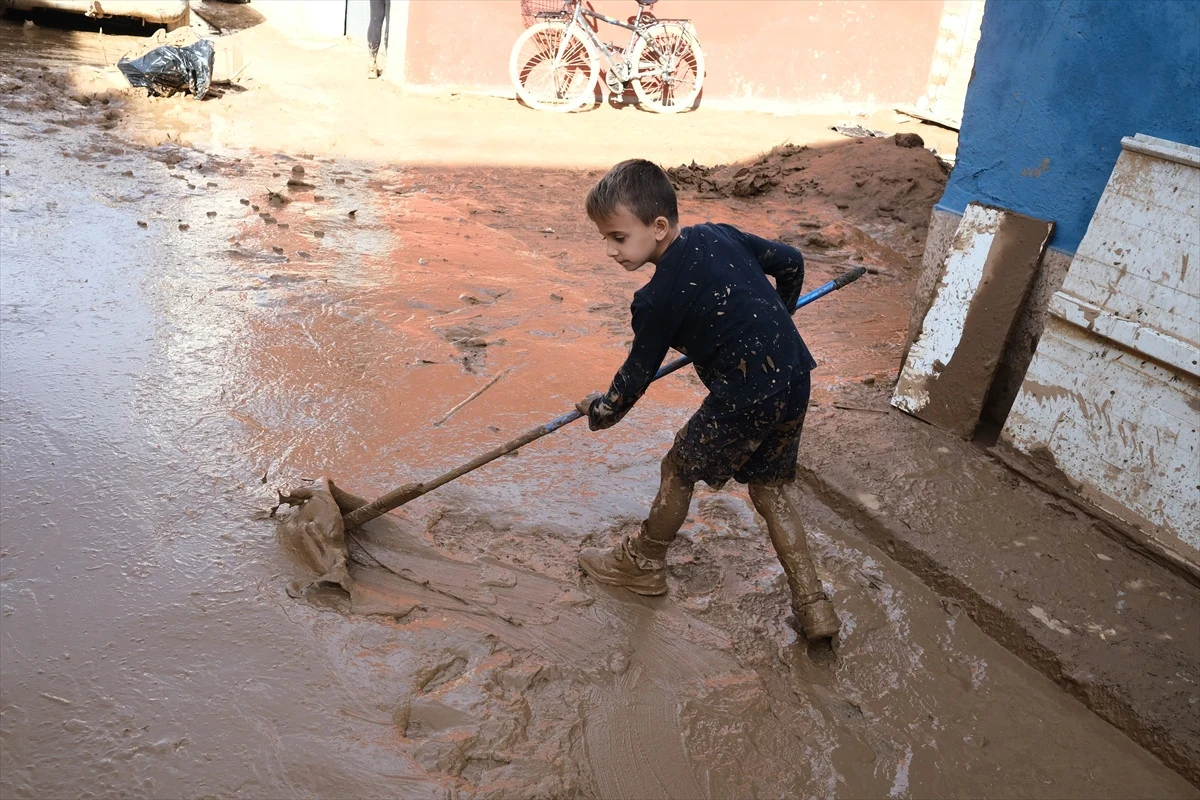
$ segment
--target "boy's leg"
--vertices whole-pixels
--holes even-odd
[[[766,521],[772,544],[783,567],[792,596],[793,609],[807,639],[811,641],[834,637],[840,630],[840,622],[818,579],[810,554],[800,514],[785,495],[781,487],[751,483],[748,489],[755,507]]]
[[[577,559],[580,566],[589,576],[600,582],[623,587],[642,595],[661,595],[667,592],[665,559],[669,547],[686,518],[694,486],[681,478],[670,454],[662,460],[660,486],[647,519],[643,522],[639,536],[627,537],[614,548],[585,548]]]

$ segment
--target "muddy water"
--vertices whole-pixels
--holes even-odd
[[[133,149],[105,131],[100,107],[4,110],[0,305],[0,557],[0,783],[5,796],[549,796],[923,796],[1108,797],[1195,795],[1187,784],[981,634],[968,620],[853,536],[852,527],[806,496],[814,546],[846,628],[836,668],[813,665],[788,626],[786,589],[763,530],[741,494],[701,492],[671,561],[672,594],[645,601],[582,582],[571,562],[578,548],[633,529],[653,494],[658,458],[699,394],[686,376],[657,386],[621,427],[600,436],[572,427],[368,526],[353,545],[358,593],[289,598],[288,582],[304,575],[262,516],[275,482],[328,469],[363,494],[433,474],[553,416],[605,380],[622,357],[630,277],[561,243],[587,230],[576,217],[528,220],[480,198],[583,178],[481,171],[475,186],[427,171],[289,155]],[[505,369],[507,375],[439,427],[432,422]],[[38,80],[11,89],[15,66],[5,58],[5,97],[36,97]],[[812,309],[812,326],[833,325],[835,305]],[[288,177],[314,185],[285,190]]]

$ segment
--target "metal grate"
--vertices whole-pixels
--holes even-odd
[[[574,0],[521,0],[521,9],[522,17],[525,27],[529,27],[539,22],[555,19],[565,19],[573,13]]]

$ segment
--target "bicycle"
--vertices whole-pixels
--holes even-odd
[[[649,8],[658,0],[638,0],[638,14],[625,22],[594,11],[579,0],[522,0],[522,11],[528,29],[515,41],[510,58],[510,77],[520,99],[534,109],[569,113],[595,97],[603,54],[606,63],[605,82],[613,96],[621,97],[630,84],[640,104],[658,113],[676,113],[693,108],[702,88],[704,77],[704,55],[690,19],[657,19]],[[625,48],[599,40],[590,18],[632,31],[629,44]]]

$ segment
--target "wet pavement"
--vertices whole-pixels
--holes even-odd
[[[845,625],[836,666],[813,664],[789,626],[785,584],[743,492],[701,492],[670,560],[672,592],[664,601],[635,598],[584,582],[572,564],[575,551],[635,527],[656,488],[657,460],[699,396],[694,378],[665,381],[618,428],[602,435],[573,426],[366,527],[352,552],[363,595],[288,597],[288,584],[304,575],[264,516],[279,482],[328,470],[364,495],[437,473],[568,409],[574,399],[603,384],[624,353],[626,299],[638,280],[559,241],[591,236],[583,220],[565,215],[551,225],[481,199],[588,181],[588,176],[481,171],[474,186],[442,172],[291,154],[134,148],[104,129],[111,104],[52,107],[6,106],[0,144],[0,516],[0,787],[6,797],[648,796],[1191,797],[1195,789],[990,639],[811,496],[802,497],[819,563]],[[0,84],[7,102],[29,103],[39,83],[5,56]],[[431,423],[504,370],[505,378],[438,427]],[[815,328],[832,326],[845,306],[830,302],[803,319]]]

